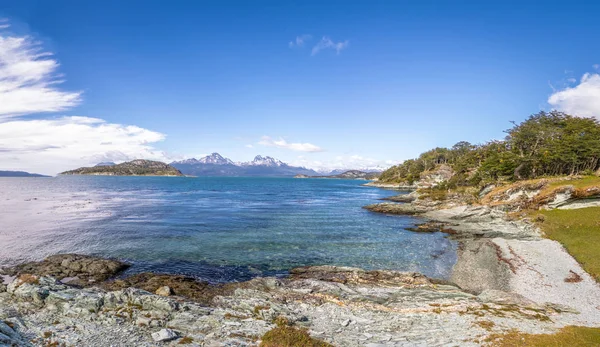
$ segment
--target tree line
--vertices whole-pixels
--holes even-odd
[[[513,123],[513,127],[505,131],[507,135],[503,141],[491,141],[477,146],[463,140],[450,148],[436,148],[423,153],[417,158],[406,161],[383,172],[380,181],[410,184],[419,179],[421,173],[431,170],[442,164],[448,164],[456,172],[448,184],[452,186],[470,186],[502,180],[518,180],[549,176],[584,174],[591,174],[600,169],[600,124],[596,119],[576,117],[557,111],[536,113],[520,124]]]

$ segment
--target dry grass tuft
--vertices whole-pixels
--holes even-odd
[[[262,338],[262,342],[259,347],[333,347],[332,345],[323,341],[311,337],[306,330],[287,326],[279,326],[267,332]]]
[[[568,283],[577,283],[582,281],[583,279],[580,275],[575,272],[571,270],[570,269],[570,274],[564,281]]]

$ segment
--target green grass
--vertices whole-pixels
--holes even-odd
[[[499,347],[571,347],[600,346],[600,328],[595,328],[572,326],[568,326],[553,334],[541,334],[537,335],[512,332],[502,335],[492,335],[488,340],[490,346]]]
[[[575,259],[581,264],[584,269],[598,281],[600,281],[600,239],[600,207],[591,207],[580,209],[539,211],[544,216],[544,220],[540,226],[548,238],[560,242]]]
[[[592,187],[593,186],[600,186],[600,177],[596,176],[587,176],[571,180],[554,180],[549,183],[549,186],[553,188],[566,185],[573,185],[576,189]]]

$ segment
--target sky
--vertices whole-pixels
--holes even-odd
[[[217,152],[235,161],[249,161],[257,154],[273,156],[288,163],[321,170],[347,168],[388,167],[434,147],[446,147],[463,140],[476,144],[504,137],[503,131],[534,113],[556,109],[579,116],[600,118],[600,46],[596,45],[600,34],[600,1],[414,1],[116,1],[10,1],[0,0],[0,170],[20,170],[49,174],[104,161],[124,161],[138,158],[173,161]]]

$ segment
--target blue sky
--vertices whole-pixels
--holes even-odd
[[[29,56],[33,66],[49,59],[57,65],[41,72],[43,86],[57,93],[40,107],[26,106],[23,111],[0,110],[0,134],[13,134],[0,141],[0,169],[24,169],[51,173],[100,160],[124,160],[142,156],[166,161],[216,152],[238,161],[249,160],[256,154],[270,155],[289,162],[315,168],[388,166],[436,146],[449,146],[463,139],[476,144],[503,137],[502,131],[533,113],[556,108],[586,116],[600,115],[600,79],[598,72],[600,49],[596,43],[600,32],[600,4],[587,1],[558,2],[517,1],[238,1],[20,1],[0,1],[1,35],[11,56],[35,46],[40,52],[51,52],[53,56]],[[28,38],[23,47],[7,47],[7,38]],[[11,80],[0,72],[0,101],[3,82]],[[29,82],[18,85],[26,91]]]

